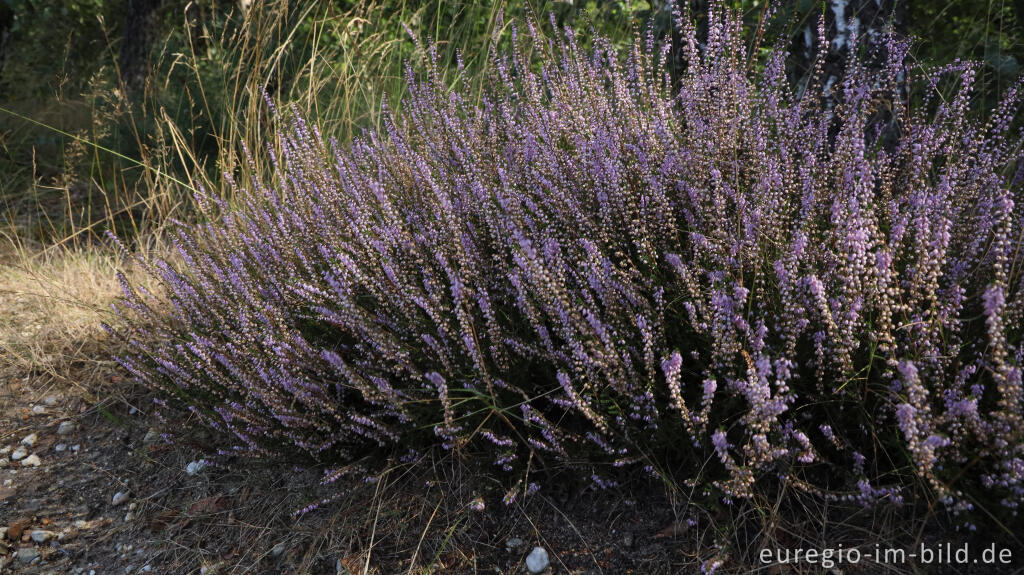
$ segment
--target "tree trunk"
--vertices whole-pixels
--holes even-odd
[[[0,2],[0,72],[1,74],[4,66],[10,34],[14,21],[14,12],[6,2]]]
[[[159,9],[163,0],[127,0],[125,21],[123,38],[119,57],[120,73],[128,91],[134,91],[143,85],[148,71],[148,52],[155,30],[158,26]]]

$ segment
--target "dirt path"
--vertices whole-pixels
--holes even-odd
[[[5,415],[0,431],[0,452],[4,453],[6,464],[0,474],[0,530],[6,529],[2,561],[11,570],[35,573],[109,572],[118,561],[118,550],[130,537],[126,532],[131,525],[131,514],[136,508],[135,503],[112,505],[112,498],[117,491],[128,491],[135,478],[124,472],[131,468],[130,431],[102,423],[97,409],[91,409],[78,397],[55,393],[40,397],[18,381],[6,385],[0,408]]]

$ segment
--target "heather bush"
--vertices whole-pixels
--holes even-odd
[[[232,205],[207,194],[199,196],[208,224],[178,227],[176,242],[183,266],[143,262],[167,289],[159,298],[125,284],[122,334],[135,352],[121,361],[136,380],[160,392],[160,405],[189,409],[199,421],[236,439],[234,451],[259,456],[295,453],[334,469],[382,446],[405,451],[437,440],[452,449],[487,453],[509,473],[546,465],[568,466],[603,487],[638,469],[728,498],[747,497],[762,480],[867,503],[929,492],[960,511],[976,500],[1002,502],[1011,512],[1024,498],[1024,464],[1021,318],[1024,313],[1022,155],[1017,129],[1018,91],[1014,86],[988,119],[968,115],[976,67],[972,62],[919,71],[906,65],[907,43],[889,39],[882,69],[868,69],[854,56],[842,82],[824,87],[819,73],[797,87],[787,83],[781,49],[762,60],[748,55],[738,15],[715,5],[703,39],[680,17],[686,68],[674,85],[665,67],[667,51],[647,35],[623,57],[601,38],[583,50],[569,30],[553,40],[531,31],[510,53],[495,53],[487,91],[480,101],[445,85],[435,60],[409,75],[409,99],[382,129],[341,147],[298,116],[279,138],[273,179],[238,184]]]

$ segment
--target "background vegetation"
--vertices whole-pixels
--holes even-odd
[[[326,133],[343,141],[380,121],[382,101],[399,106],[405,89],[404,64],[420,57],[411,35],[437,42],[441,67],[454,77],[458,53],[464,66],[461,76],[478,90],[488,72],[486,56],[497,32],[529,12],[545,23],[571,26],[586,38],[593,29],[622,46],[635,28],[651,23],[658,38],[670,37],[671,9],[664,0],[593,0],[572,2],[543,0],[297,2],[285,0],[265,0],[246,10],[247,2],[220,1],[148,0],[154,11],[141,24],[144,34],[128,34],[143,56],[140,79],[121,69],[126,63],[125,29],[129,8],[148,2],[96,0],[2,0],[0,18],[4,36],[0,89],[0,222],[23,242],[67,242],[99,237],[107,227],[129,235],[158,229],[166,216],[187,214],[187,183],[198,182],[222,192],[221,172],[241,174],[250,168],[240,159],[244,145],[254,152],[258,171],[266,160],[260,156],[270,122],[259,95],[265,90],[278,102],[315,117]],[[1024,0],[926,0],[905,3],[902,28],[919,39],[912,54],[921,63],[943,64],[962,57],[982,60],[987,91],[978,106],[990,107],[996,94],[1019,74],[1024,51]],[[823,1],[783,0],[771,34],[790,35],[796,43],[822,12],[834,18]],[[758,28],[764,0],[734,0],[752,30]],[[696,0],[692,7],[699,16],[704,2]]]

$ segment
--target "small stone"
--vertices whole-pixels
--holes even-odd
[[[75,429],[75,424],[70,421],[62,421],[59,426],[57,432],[60,435],[66,435],[72,433]]]
[[[126,522],[131,522],[134,518],[134,514],[131,512],[129,512],[125,515],[124,520]]]
[[[282,555],[287,549],[286,543],[283,541],[275,545],[271,550],[271,555],[274,557],[278,557]]]
[[[72,446],[71,449],[74,452],[78,452],[80,449],[80,445],[76,444]]]
[[[51,407],[56,405],[58,401],[56,397],[54,396],[49,396],[44,399],[44,401],[45,405],[50,406],[52,406]]]
[[[4,458],[0,458],[0,469],[8,467],[10,463],[10,460],[5,457]]]
[[[128,501],[130,497],[128,493],[124,492],[117,492],[112,499],[112,506],[118,506]]]
[[[40,457],[36,454],[32,454],[21,462],[21,467],[38,467],[41,465],[41,461]]]
[[[200,569],[200,575],[212,575],[219,572],[223,566],[223,563],[217,561],[217,563],[206,565],[202,565]]]
[[[29,526],[30,522],[26,519],[21,519],[23,520],[16,521],[10,524],[7,531],[7,537],[12,541],[18,541],[21,537],[25,529]]]
[[[199,473],[210,464],[205,460],[200,460],[198,461],[193,461],[186,465],[185,471],[188,475],[193,476]]]
[[[33,530],[30,536],[31,540],[36,543],[45,543],[50,540],[54,538],[56,534],[52,531],[40,530]]]
[[[508,551],[512,551],[521,547],[526,543],[523,539],[516,537],[512,537],[506,540],[506,548]]]
[[[12,461],[19,461],[23,459],[28,455],[28,449],[24,446],[18,446],[18,448],[12,453],[10,457]]]
[[[543,547],[535,547],[527,557],[526,560],[526,566],[530,573],[534,575],[538,575],[548,568],[550,561],[548,553]]]
[[[19,563],[26,564],[32,563],[34,561],[39,558],[40,555],[38,550],[34,548],[29,547],[27,548],[22,548],[17,551],[17,556]]]
[[[46,409],[44,406],[40,405],[34,405],[31,410],[34,415],[41,415],[46,414]]]
[[[20,443],[28,447],[33,447],[38,440],[38,436],[35,432],[22,439]]]
[[[67,449],[67,445],[63,443],[59,443],[54,446],[54,451],[59,452],[63,452]]]
[[[143,439],[143,444],[147,445],[155,443],[160,440],[160,434],[156,430],[150,429],[146,433]]]
[[[0,455],[6,455],[10,453],[12,449],[10,446],[5,446],[2,448],[0,448]]]

